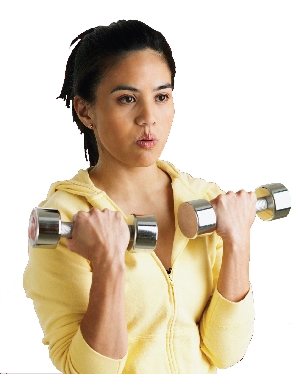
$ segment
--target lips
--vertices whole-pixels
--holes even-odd
[[[155,135],[153,134],[147,134],[149,135],[144,135],[139,138],[136,142],[137,145],[142,148],[146,149],[150,149],[154,147],[157,143],[157,139]]]

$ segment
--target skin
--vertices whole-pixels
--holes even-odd
[[[157,220],[159,233],[157,245],[155,252],[166,269],[171,268],[171,257],[175,228],[173,195],[170,177],[155,165],[165,145],[173,122],[174,110],[171,83],[171,74],[167,63],[154,51],[148,49],[129,53],[109,71],[97,88],[96,102],[91,105],[78,96],[74,98],[74,107],[82,123],[89,128],[92,123],[98,145],[100,158],[98,163],[90,172],[90,177],[95,186],[105,191],[127,216],[132,213],[141,214],[154,214]],[[68,242],[69,249],[85,257],[92,263],[93,275],[88,309],[81,323],[82,336],[94,350],[105,356],[117,359],[123,358],[128,349],[124,294],[125,278],[125,263],[124,256],[129,240],[129,230],[120,212],[112,212],[106,209],[102,212],[94,208],[89,212],[78,212],[74,217],[75,222],[72,237]],[[236,302],[244,298],[249,289],[250,228],[255,216],[255,194],[243,191],[236,193],[231,192],[220,196],[212,201],[217,217],[217,233],[223,238],[224,252],[217,290],[227,299]],[[117,231],[120,235],[113,235]]]

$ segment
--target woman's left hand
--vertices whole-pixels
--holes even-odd
[[[249,235],[250,230],[256,215],[256,196],[254,192],[248,192],[241,190],[236,193],[230,191],[225,194],[218,195],[211,203],[216,214],[216,222],[217,220],[216,230],[217,234],[223,238],[223,242],[243,242]]]

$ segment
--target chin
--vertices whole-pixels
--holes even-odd
[[[137,167],[148,167],[153,165],[156,164],[157,161],[160,155],[155,155],[152,153],[151,155],[149,151],[149,154],[144,154],[140,157],[138,158],[134,161],[132,166]]]
[[[132,166],[137,167],[149,167],[154,165],[155,164],[156,164],[157,159],[153,160],[149,161],[151,160],[146,161],[146,160],[136,163],[134,163],[136,164]]]

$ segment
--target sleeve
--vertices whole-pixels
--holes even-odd
[[[254,308],[253,297],[251,288],[243,300],[236,302],[232,302],[224,298],[218,291],[216,286],[222,258],[222,240],[220,238],[215,250],[214,259],[210,259],[213,263],[212,271],[213,275],[213,291],[212,296],[204,312],[200,323],[201,349],[211,363],[219,368],[226,368],[235,364],[243,358],[253,335],[254,315]]]
[[[50,358],[57,369],[66,374],[113,374],[122,373],[126,360],[126,356],[119,360],[113,359],[103,356],[95,351],[85,342],[80,329],[80,323],[87,309],[92,278],[91,268],[87,260],[67,249],[65,239],[62,239],[56,249],[38,248],[30,248],[29,255],[29,261],[24,274],[24,287],[27,297],[32,298],[39,321],[44,333],[43,343],[49,346]]]
[[[199,240],[199,246],[204,240],[210,265],[210,273],[206,275],[211,281],[211,287],[210,298],[205,308],[201,318],[199,326],[201,339],[200,348],[212,365],[221,368],[226,368],[233,365],[242,359],[245,353],[253,334],[254,316],[254,307],[251,289],[244,299],[239,302],[235,303],[225,299],[217,290],[217,283],[222,262],[223,244],[222,239],[215,232],[201,235],[201,239],[197,238],[191,240]],[[189,192],[185,192],[183,201],[198,199],[205,199],[209,201],[213,199],[218,195],[224,193],[217,184],[210,182],[208,183],[202,179],[194,178],[187,174],[181,172],[180,179]]]

